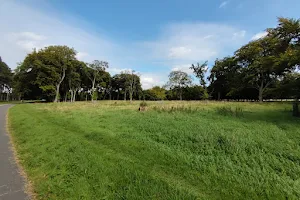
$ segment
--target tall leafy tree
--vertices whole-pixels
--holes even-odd
[[[169,75],[169,80],[167,84],[167,87],[170,87],[171,89],[175,89],[175,88],[179,90],[179,99],[182,100],[183,91],[183,87],[184,88],[192,84],[192,79],[186,72],[180,71],[172,71]]]
[[[273,50],[277,42],[277,39],[270,36],[267,36],[263,38],[255,41],[252,41],[244,46],[237,50],[235,54],[239,64],[243,69],[244,80],[252,87],[258,89],[258,98],[261,103],[263,100],[263,96],[265,91],[270,85],[277,77],[281,73],[275,69],[275,65],[276,59],[276,52]]]
[[[92,102],[96,97],[97,93],[96,88],[96,84],[103,79],[103,75],[105,71],[109,66],[108,62],[104,61],[95,60],[91,63],[89,63],[87,64],[88,68],[86,70],[87,77],[90,79],[91,83],[91,92],[90,90],[91,97]]]
[[[158,86],[156,86],[152,88],[144,91],[144,96],[145,100],[165,100],[166,98],[166,89],[162,87]]]
[[[5,92],[7,96],[6,95],[6,100],[9,101],[9,94],[11,93],[12,81],[12,74],[11,70],[6,63],[2,61],[1,56],[0,59],[0,89],[1,93],[3,93]]]
[[[212,95],[216,94],[216,99],[219,100],[222,98],[228,98],[232,96],[240,91],[243,84],[241,84],[241,70],[239,65],[237,65],[237,61],[236,61],[235,57],[224,57],[226,58],[216,60],[215,63],[210,72],[210,76],[208,78],[210,82],[210,86],[209,89],[211,90],[210,93],[214,94]]]
[[[134,70],[130,71],[126,71],[122,72],[123,76],[125,79],[125,95],[124,99],[126,100],[126,91],[128,92],[129,96],[130,103],[131,101],[132,103],[134,93],[137,93],[142,90],[141,89],[140,78],[138,74],[137,73],[136,75]]]
[[[207,71],[208,67],[208,61],[205,62],[201,64],[199,63],[195,64],[197,65],[191,64],[193,65],[189,68],[192,69],[195,76],[199,79],[200,83],[200,84],[204,90],[203,99],[208,99],[209,97],[207,90],[206,83],[205,75]]]
[[[58,102],[60,94],[59,95],[60,87],[65,78],[67,69],[68,69],[74,60],[76,60],[75,55],[76,57],[76,51],[72,48],[70,48],[66,46],[50,46],[43,49],[42,49],[37,53],[41,55],[41,61],[44,68],[48,68],[49,71],[51,71],[51,75],[53,79],[52,81],[54,82],[55,86],[55,95],[54,102]]]
[[[84,74],[82,72],[86,70],[87,67],[85,63],[77,60],[74,60],[71,66],[68,70],[67,72],[66,79],[67,84],[70,94],[70,101],[73,102],[76,100],[76,95],[83,87]]]
[[[15,79],[19,84],[16,83],[21,94],[28,98],[45,98],[48,100],[54,100],[54,102],[60,101],[60,90],[62,82],[64,81],[66,76],[66,72],[72,65],[75,60],[76,51],[72,48],[65,46],[49,46],[38,51],[34,50],[32,53],[28,54],[24,60],[16,70]]]

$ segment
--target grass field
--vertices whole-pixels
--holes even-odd
[[[291,104],[267,103],[262,104],[250,103],[179,102],[149,102],[146,112],[138,112],[139,103],[113,102],[105,101],[94,103],[25,104],[15,106],[9,110],[9,120],[11,131],[21,162],[33,186],[37,199],[226,199],[300,199],[300,120],[291,117]]]

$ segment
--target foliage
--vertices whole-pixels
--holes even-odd
[[[144,91],[144,96],[145,100],[166,100],[166,89],[162,87],[156,86],[152,88]]]
[[[5,99],[8,100],[10,92],[11,94],[12,82],[12,78],[13,74],[12,74],[11,70],[6,63],[2,61],[1,56],[0,59],[0,93],[6,93],[7,98]]]
[[[193,65],[189,68],[192,69],[195,76],[200,79],[200,85],[204,88],[206,88],[205,74],[207,71],[207,66],[208,61],[206,61],[206,62],[200,65],[198,62],[196,65],[192,64]]]
[[[75,57],[76,53],[75,50],[70,48],[66,46],[50,46],[45,48],[38,51],[34,51],[30,54],[27,55],[23,63],[17,68],[15,81],[21,83],[17,83],[18,87],[19,93],[25,96],[34,96],[38,99],[43,98],[50,100],[58,101],[59,97],[60,85],[64,81],[66,74],[67,69],[69,68],[76,59]]]
[[[179,99],[182,100],[182,92],[183,88],[187,87],[188,86],[192,83],[192,79],[187,73],[180,71],[172,71],[169,75],[169,80],[167,84],[168,87],[172,89],[178,89],[179,93]]]
[[[90,93],[92,101],[95,100],[97,100],[97,93],[98,95],[97,88],[96,88],[99,83],[99,82],[103,80],[103,76],[105,73],[105,71],[109,66],[108,62],[104,61],[95,60],[91,63],[88,63],[87,66],[89,67],[85,68],[87,76],[90,79],[91,83]]]

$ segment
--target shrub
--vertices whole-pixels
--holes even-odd
[[[148,104],[144,101],[140,103],[140,107],[146,107],[147,105]]]

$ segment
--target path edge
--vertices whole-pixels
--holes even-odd
[[[33,186],[32,182],[29,180],[27,175],[22,165],[20,160],[20,156],[18,155],[17,150],[14,139],[13,134],[12,136],[13,131],[11,126],[10,117],[9,119],[10,113],[10,109],[16,105],[12,105],[12,106],[8,108],[6,115],[6,125],[5,129],[8,136],[9,137],[10,149],[12,151],[14,159],[16,163],[18,169],[18,173],[23,177],[24,181],[24,191],[27,196],[28,194],[29,199],[33,200],[38,199],[35,197],[37,197],[35,193],[34,194]]]

